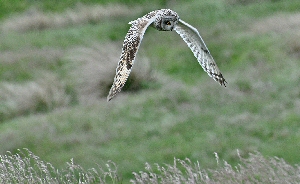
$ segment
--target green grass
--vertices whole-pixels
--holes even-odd
[[[62,1],[54,0],[56,1],[49,0],[37,1],[25,0],[21,2],[17,0],[9,1],[11,0],[3,0],[2,2],[1,0],[0,13],[0,19],[2,19],[8,16],[13,15],[17,13],[24,12],[30,9],[34,8],[42,10],[46,12],[61,12],[67,10],[65,9],[70,9],[74,8],[79,5],[85,4],[86,5],[103,4],[107,4],[109,3],[131,5],[131,6],[135,4],[144,4],[146,7],[148,3],[141,0],[113,0],[109,1],[103,0],[90,0],[80,1],[66,0]],[[153,4],[163,6],[166,4],[166,0],[155,0],[150,3]]]
[[[138,10],[136,16],[132,11],[129,15],[102,19],[98,22],[86,22],[60,27],[35,30],[3,32],[0,37],[1,66],[0,73],[0,140],[1,144],[0,153],[5,154],[7,150],[16,153],[18,149],[27,148],[46,162],[50,162],[56,168],[62,168],[72,158],[85,169],[90,168],[110,160],[117,164],[119,173],[127,184],[133,173],[144,169],[144,162],[173,164],[175,157],[181,159],[189,158],[192,162],[199,161],[202,168],[216,168],[214,152],[218,153],[219,157],[234,165],[239,161],[235,149],[239,149],[242,156],[247,156],[249,152],[259,151],[264,156],[279,156],[291,164],[299,164],[298,151],[300,147],[299,122],[300,95],[298,87],[300,83],[299,67],[299,44],[292,41],[299,39],[299,35],[285,28],[285,34],[275,30],[264,32],[254,30],[257,23],[278,14],[294,14],[300,6],[298,0],[251,3],[244,5],[236,1],[220,1],[200,2],[197,1],[169,3],[170,8],[178,12],[181,18],[199,29],[201,34],[228,83],[226,88],[220,86],[205,74],[193,55],[175,32],[159,32],[151,28],[147,30],[136,61],[142,63],[149,61],[152,69],[151,79],[141,80],[141,90],[131,91],[125,90],[109,103],[99,94],[107,89],[101,81],[113,81],[112,77],[104,74],[114,73],[114,69],[121,51],[121,44],[129,27],[128,22],[165,3],[157,1]],[[45,10],[64,14],[68,0],[53,11],[48,3],[35,5]],[[90,48],[95,51],[95,44],[107,51],[93,52],[89,50],[81,52],[75,49]],[[25,10],[29,6],[16,3],[15,7],[21,7]],[[279,21],[277,16],[276,22],[286,22],[283,16]]]

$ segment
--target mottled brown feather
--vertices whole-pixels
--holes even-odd
[[[131,26],[127,34],[123,43],[123,47],[122,51],[116,72],[116,73],[113,84],[109,92],[107,99],[107,101],[109,101],[120,92],[128,78],[133,66],[135,58],[139,48],[142,39],[146,29],[155,19],[155,17],[156,13],[152,12],[150,12],[150,13],[141,18],[138,19],[134,21],[130,22]]]

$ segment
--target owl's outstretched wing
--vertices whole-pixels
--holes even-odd
[[[209,51],[199,33],[197,29],[185,22],[180,19],[179,20],[179,21],[175,27],[174,29],[182,38],[185,41],[204,70],[211,77],[221,85],[223,85],[226,87],[225,83],[227,83],[219,69],[217,65]]]
[[[127,34],[123,43],[122,54],[121,52],[120,60],[116,69],[116,75],[115,75],[113,84],[111,88],[107,97],[107,101],[110,101],[116,94],[120,92],[130,74],[137,53],[144,34],[148,26],[155,20],[156,16],[155,12],[150,12],[150,13],[136,20],[135,20],[128,23],[132,25],[131,26]]]

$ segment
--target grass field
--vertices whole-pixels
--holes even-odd
[[[163,1],[155,0],[152,4],[135,1],[129,1],[131,9],[123,3],[114,0],[113,4],[90,2],[73,4],[69,1],[53,4],[47,1],[30,3],[26,0],[21,3],[5,4],[6,10],[1,12],[0,59],[0,152],[3,156],[8,150],[14,154],[19,149],[26,148],[46,162],[50,162],[55,168],[64,168],[71,158],[85,169],[105,164],[109,160],[113,160],[125,184],[133,177],[132,173],[144,170],[144,163],[174,164],[174,158],[181,159],[189,158],[193,162],[199,161],[201,168],[217,168],[214,152],[218,153],[219,158],[233,165],[239,162],[238,150],[243,158],[256,151],[266,156],[283,158],[288,164],[299,164],[300,136],[300,74],[298,70],[300,66],[300,16],[299,12],[300,4],[299,0],[283,1],[254,1],[227,0],[205,1]],[[166,7],[175,10],[183,20],[197,28],[201,34],[228,83],[225,89],[208,77],[185,44],[175,32],[159,32],[152,28],[147,30],[136,60],[132,75],[124,90],[110,102],[106,103],[106,96],[112,81],[121,50],[122,42],[129,27],[127,23],[153,10]]]

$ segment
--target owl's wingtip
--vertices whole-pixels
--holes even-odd
[[[121,90],[116,90],[113,85],[112,88],[111,88],[107,97],[107,102],[111,101],[120,91]]]
[[[217,82],[222,86],[226,87],[226,84],[227,82],[221,73],[217,74],[213,74],[213,79]]]
[[[224,85],[222,86],[227,87],[226,85],[227,81],[224,79],[223,83],[220,85]]]
[[[116,94],[117,93],[112,93],[110,91],[107,97],[107,102],[111,101],[114,97]]]
[[[227,81],[223,78],[220,80],[219,81],[220,85],[226,87],[226,85]]]
[[[108,96],[107,97],[107,102],[109,102],[115,95],[114,93],[113,95],[112,88],[109,92]]]

